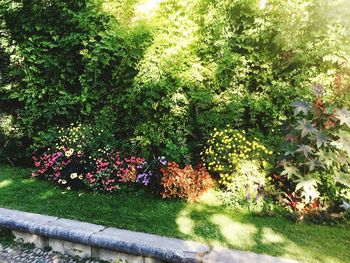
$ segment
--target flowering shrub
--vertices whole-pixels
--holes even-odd
[[[86,161],[84,155],[74,152],[74,150],[66,147],[62,147],[61,150],[51,150],[39,156],[33,156],[33,159],[36,170],[31,176],[47,179],[52,181],[65,187],[69,190],[71,188],[76,188],[74,189],[82,188],[85,186],[83,182],[85,172],[85,168],[84,164]]]
[[[99,153],[95,154],[96,158],[91,156],[88,157],[82,153],[74,151],[72,148],[62,147],[62,150],[51,150],[39,156],[33,156],[34,163],[36,167],[36,171],[31,175],[38,177],[48,179],[67,188],[68,190],[72,188],[77,189],[88,187],[94,191],[111,192],[118,190],[121,185],[134,184],[148,185],[152,174],[151,172],[144,172],[145,160],[138,157],[122,158],[119,153],[114,151],[108,152],[104,149],[100,149]]]
[[[159,195],[163,192],[164,188],[163,189],[162,182],[163,174],[160,169],[167,167],[168,162],[164,156],[152,159],[150,162],[144,162],[142,169],[142,174],[141,172],[138,176],[139,180],[144,180],[144,178],[147,178],[148,186],[153,194],[158,195]]]
[[[219,183],[227,187],[232,181],[243,164],[248,160],[254,160],[258,161],[262,168],[267,168],[269,155],[271,155],[273,151],[270,151],[255,138],[252,140],[248,139],[245,131],[235,130],[229,127],[221,131],[217,131],[216,128],[207,142],[207,145],[202,153],[202,159],[209,171],[214,172],[220,176]]]
[[[240,166],[239,170],[237,170],[235,177],[232,178],[231,183],[227,187],[226,191],[221,192],[219,196],[223,203],[229,206],[236,207],[247,207],[254,210],[261,209],[264,205],[267,196],[272,194],[276,191],[270,182],[271,178],[267,178],[265,173],[260,169],[260,165],[258,161],[252,161],[244,160]]]
[[[302,210],[319,207],[329,201],[341,202],[341,198],[346,201],[346,193],[350,187],[350,119],[350,111],[344,108],[339,110],[335,105],[325,105],[322,99],[322,86],[318,85],[315,88],[316,99],[312,104],[300,101],[293,103],[294,109],[297,120],[290,133],[286,135],[287,145],[287,149],[285,153],[285,160],[282,161],[283,169],[280,175],[293,182],[292,193],[287,193],[287,203],[291,205],[295,210]]]
[[[213,186],[213,181],[205,167],[199,166],[194,169],[191,165],[187,165],[184,169],[179,168],[178,164],[174,162],[169,162],[166,168],[160,168],[163,175],[162,180],[162,185],[164,189],[162,193],[162,198],[170,198],[175,197],[185,199],[189,201],[193,201],[197,200],[200,194],[204,192]]]
[[[115,191],[119,189],[121,184],[132,183],[139,183],[147,186],[149,182],[149,178],[151,174],[140,173],[144,165],[145,161],[143,158],[139,158],[133,156],[129,158],[121,158],[119,152],[112,152],[103,157],[100,157],[95,160],[90,161],[90,167],[92,167],[86,175],[86,182],[89,187],[95,191],[111,192]]]

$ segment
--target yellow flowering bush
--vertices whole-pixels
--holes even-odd
[[[208,170],[218,175],[220,184],[227,187],[232,181],[244,162],[248,160],[258,161],[262,169],[268,168],[269,164],[269,157],[273,152],[266,147],[255,137],[252,139],[249,138],[244,130],[236,130],[228,127],[225,129],[220,131],[216,129],[212,132],[206,146],[201,154],[202,160],[205,164]]]

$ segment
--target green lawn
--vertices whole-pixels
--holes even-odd
[[[71,192],[63,193],[61,189],[53,187],[51,184],[31,178],[29,169],[15,168],[7,166],[0,166],[0,207],[3,207],[57,216],[127,229],[199,241],[214,245],[221,245],[236,249],[247,250],[271,255],[297,259],[303,262],[350,262],[350,227],[345,225],[335,226],[325,226],[302,223],[303,224],[295,224],[283,218],[277,217],[262,217],[217,206],[210,194],[199,203],[191,204],[175,200],[163,200],[144,193],[134,193],[111,195]]]

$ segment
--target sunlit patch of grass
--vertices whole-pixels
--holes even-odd
[[[4,188],[10,185],[10,183],[11,185],[13,181],[8,179],[9,180],[6,180],[0,181],[0,188]]]

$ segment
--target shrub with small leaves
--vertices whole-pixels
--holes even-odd
[[[301,208],[307,207],[316,203],[319,205],[325,201],[340,201],[345,198],[342,194],[346,188],[350,188],[350,111],[345,108],[338,109],[334,104],[325,105],[322,99],[322,86],[316,85],[314,88],[316,98],[313,103],[298,101],[292,104],[297,122],[286,136],[286,145],[285,158],[282,162],[283,168],[281,175],[294,182],[295,187],[293,195],[299,198],[299,202],[305,205],[298,206]]]
[[[34,138],[34,142],[31,148],[37,151],[41,151],[50,148],[60,149],[64,146],[73,149],[78,152],[83,152],[90,155],[94,155],[97,152],[102,150],[99,149],[106,148],[110,150],[115,146],[112,145],[115,140],[114,136],[109,131],[101,129],[97,126],[89,124],[85,124],[78,122],[74,122],[76,123],[71,123],[65,127],[54,127],[49,129],[45,131],[39,132]]]
[[[242,163],[237,171],[235,176],[227,187],[226,191],[220,193],[219,197],[224,204],[232,207],[236,207],[241,208],[246,207],[250,210],[258,211],[262,209],[269,196],[271,196],[277,191],[271,183],[271,177],[267,177],[265,172],[259,168],[261,167],[258,161],[254,161],[246,160],[247,161],[242,161]]]
[[[199,198],[201,194],[209,189],[214,185],[213,181],[205,167],[201,166],[194,168],[190,165],[187,165],[185,168],[181,169],[178,164],[174,162],[169,162],[166,168],[160,168],[163,175],[162,180],[162,184],[163,188],[162,197],[165,198],[178,198],[185,199],[191,202],[195,201]]]
[[[269,157],[273,152],[259,142],[258,138],[249,139],[245,131],[236,130],[228,127],[221,131],[214,129],[209,140],[207,141],[207,145],[201,154],[202,155],[202,159],[209,171],[219,175],[219,183],[224,186],[228,186],[235,177],[237,173],[241,168],[242,165],[248,160],[256,160],[261,164],[261,168],[266,169],[269,165]]]

